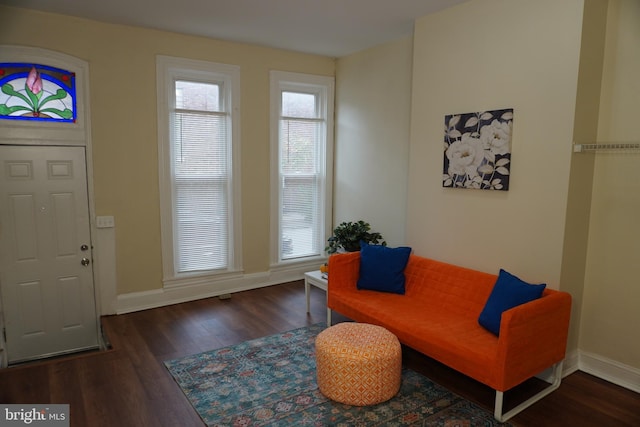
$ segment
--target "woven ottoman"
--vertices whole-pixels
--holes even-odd
[[[322,331],[317,337],[315,343],[318,387],[321,393],[330,399],[342,403],[355,406],[364,406],[377,404],[390,399],[399,391],[401,380],[401,347],[397,337],[383,327],[368,324],[347,322],[337,324]]]

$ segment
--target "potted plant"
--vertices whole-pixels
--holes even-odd
[[[386,247],[386,243],[380,233],[376,232],[370,232],[371,228],[369,223],[360,220],[356,222],[343,222],[336,227],[333,231],[333,235],[328,238],[328,245],[324,250],[330,255],[341,250],[348,252],[360,251],[360,242],[363,241],[366,243],[375,245],[380,244]]]

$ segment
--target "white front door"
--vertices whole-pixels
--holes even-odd
[[[85,147],[21,146],[0,146],[0,287],[6,332],[6,349],[10,363],[99,347],[99,341],[93,278],[85,154]]]

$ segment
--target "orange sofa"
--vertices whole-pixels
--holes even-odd
[[[541,298],[503,312],[498,337],[479,325],[478,319],[498,276],[437,261],[412,254],[405,268],[405,295],[357,289],[356,284],[359,276],[360,252],[333,255],[329,259],[329,277],[327,294],[328,324],[331,325],[331,310],[335,310],[353,320],[383,326],[397,336],[400,342],[496,390],[494,415],[501,423],[556,389],[560,384],[567,339],[572,298],[568,293],[545,288]],[[503,415],[502,407],[504,392],[551,367],[553,368],[553,379],[550,386]]]

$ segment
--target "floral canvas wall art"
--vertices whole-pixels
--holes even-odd
[[[511,155],[511,141],[513,117],[513,109],[498,110],[449,115],[445,116],[443,187],[494,190],[508,191],[509,186]]]

